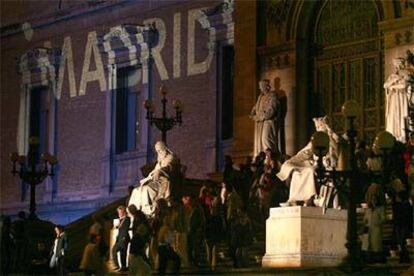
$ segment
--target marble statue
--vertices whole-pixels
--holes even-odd
[[[291,178],[288,203],[293,204],[298,201],[308,201],[311,199],[315,199],[314,204],[321,207],[325,202],[325,198],[327,191],[324,187],[318,196],[314,176],[314,171],[316,164],[316,158],[314,155],[311,142],[310,142],[294,156],[285,162],[282,166],[280,172],[276,175],[280,180],[285,181]],[[331,169],[337,166],[338,158],[338,150],[337,146],[339,141],[339,136],[334,133],[327,123],[327,117],[314,118],[315,127],[317,131],[324,131],[330,136],[329,150],[327,154],[323,159],[323,163],[327,169]]]
[[[152,215],[155,209],[157,200],[161,198],[169,200],[171,193],[171,184],[180,172],[180,165],[179,161],[172,152],[172,151],[168,149],[164,142],[158,141],[155,145],[155,150],[157,154],[157,162],[154,169],[150,172],[148,176],[140,180],[140,185],[133,190],[129,201],[128,205],[134,205],[148,216]]]
[[[271,149],[273,153],[278,151],[277,144],[278,146],[278,120],[277,111],[279,103],[276,94],[271,90],[270,81],[266,79],[259,82],[259,86],[261,93],[258,98],[256,103],[252,109],[249,117],[255,121],[254,151],[254,155],[257,156],[261,152],[263,152],[267,149]]]
[[[385,121],[386,131],[390,132],[397,140],[404,143],[406,142],[405,125],[405,119],[408,115],[408,110],[409,100],[411,97],[412,89],[409,83],[409,79],[410,75],[408,70],[405,69],[404,60],[405,59],[399,58],[393,60],[394,71],[387,79],[384,84],[384,86],[386,93],[386,108],[385,113],[386,123]]]

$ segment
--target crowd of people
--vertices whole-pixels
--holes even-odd
[[[362,142],[358,146],[356,154],[359,171],[359,194],[362,195],[358,199],[365,210],[363,218],[363,222],[359,229],[363,255],[366,261],[370,263],[382,263],[386,262],[386,257],[390,254],[383,248],[384,240],[384,225],[387,219],[386,214],[387,205],[392,210],[391,214],[392,224],[392,239],[389,247],[390,251],[399,252],[399,261],[402,263],[410,263],[410,257],[407,248],[407,240],[413,239],[413,218],[414,150],[414,136],[412,135],[406,145],[397,141],[394,146],[389,155],[385,158],[369,148]]]
[[[65,272],[65,253],[68,247],[67,237],[63,225],[54,225],[55,238],[53,243],[49,249],[48,237],[43,240],[37,241],[34,252],[30,247],[32,243],[30,239],[28,220],[24,211],[20,211],[17,216],[17,219],[13,221],[7,216],[3,216],[1,222],[1,275],[19,274],[26,275],[43,275],[47,274],[56,275],[63,275]]]
[[[221,241],[228,245],[228,251],[235,267],[248,266],[246,248],[252,243],[252,223],[244,208],[242,200],[231,184],[224,183],[218,186],[211,181],[201,187],[199,195],[184,194],[179,200],[174,199],[169,202],[165,199],[158,199],[153,217],[148,217],[133,205],[127,206],[118,206],[118,219],[115,225],[118,230],[115,244],[112,249],[113,269],[120,271],[127,271],[132,275],[149,275],[153,269],[162,275],[168,271],[175,274],[179,271],[180,267],[187,267],[195,269],[201,266],[205,266],[214,271],[218,262],[217,246]],[[129,229],[132,233],[132,237],[126,233]],[[167,263],[173,263],[169,269]]]
[[[235,165],[230,155],[225,158],[222,184],[208,181],[201,187],[198,196],[186,194],[178,200],[159,199],[156,204],[156,209],[153,217],[147,217],[133,206],[129,206],[120,218],[129,215],[134,235],[130,243],[135,249],[129,252],[129,271],[134,275],[139,275],[132,271],[149,271],[156,268],[161,275],[165,273],[168,261],[172,261],[173,265],[171,272],[176,273],[181,266],[197,267],[204,264],[214,271],[218,263],[218,244],[226,244],[227,248],[226,254],[231,257],[234,267],[241,267],[249,265],[247,250],[253,243],[253,235],[260,226],[263,231],[264,220],[268,217],[269,208],[278,207],[289,199],[289,185],[276,176],[282,165],[289,157],[267,150],[258,154],[255,159],[247,158],[243,164]],[[367,262],[382,262],[386,260],[383,245],[384,240],[382,235],[385,219],[385,204],[391,204],[393,212],[393,237],[391,247],[398,249],[401,263],[410,261],[405,239],[412,238],[412,201],[410,201],[410,167],[406,164],[411,161],[413,143],[408,145],[397,143],[385,165],[384,159],[361,141],[355,153],[357,161],[359,177],[357,202],[366,207],[360,231],[364,256]],[[340,208],[347,208],[347,199],[342,197]],[[384,179],[384,166],[387,166],[388,176]],[[127,261],[121,261],[120,270],[126,269],[122,266]],[[141,224],[139,232],[136,228]],[[125,253],[128,246],[124,246]]]
[[[254,240],[254,233],[258,230],[263,231],[264,222],[271,207],[278,207],[289,199],[289,185],[276,176],[282,165],[289,157],[267,150],[258,154],[254,160],[249,156],[243,164],[235,165],[230,155],[225,157],[222,183],[206,181],[197,195],[184,193],[181,198],[157,199],[153,216],[146,215],[134,205],[118,206],[114,226],[118,229],[115,243],[110,249],[108,243],[109,239],[102,221],[93,216],[94,223],[89,230],[89,241],[84,250],[80,266],[85,275],[100,275],[105,272],[107,259],[112,255],[113,270],[126,271],[131,275],[150,275],[154,270],[161,274],[168,272],[177,273],[181,267],[196,268],[204,265],[213,271],[217,268],[223,253],[230,256],[234,267],[244,267],[250,265],[247,252]],[[407,248],[406,239],[412,238],[413,228],[413,213],[411,187],[413,180],[414,136],[407,145],[397,142],[387,161],[362,142],[359,143],[355,153],[358,169],[358,201],[365,210],[363,220],[359,230],[364,256],[368,262],[383,262],[387,259],[383,246],[383,231],[385,218],[385,208],[387,204],[392,205],[393,225],[393,237],[391,249],[399,251],[400,262],[410,262],[410,257]],[[27,238],[24,227],[25,213],[21,212],[13,223],[8,217],[3,217],[1,235],[2,273],[19,272],[23,260],[27,260],[25,249]],[[30,258],[30,273],[45,273],[64,274],[65,264],[65,255],[68,245],[64,228],[57,224],[55,228],[56,237],[50,251],[43,242],[38,244],[38,252]],[[218,244],[227,246],[226,252],[218,252]],[[341,208],[347,208],[346,200],[342,201]]]

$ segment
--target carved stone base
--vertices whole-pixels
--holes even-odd
[[[323,215],[323,209],[318,207],[307,207],[296,206],[290,207],[271,208],[269,217],[266,222],[266,253],[262,260],[262,267],[309,267],[316,266],[321,267],[338,266],[346,255],[347,251],[345,246],[346,240],[347,218],[347,214],[346,210],[340,210],[328,209]]]

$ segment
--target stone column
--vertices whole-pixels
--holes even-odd
[[[251,39],[256,37],[256,1],[235,1],[235,25],[234,29],[235,43],[235,68],[234,91],[234,122],[233,147],[232,154],[234,163],[244,162],[246,156],[252,155],[253,151],[254,133],[254,122],[248,116],[256,100],[256,86],[257,82],[256,75],[257,70],[256,55],[256,39]]]

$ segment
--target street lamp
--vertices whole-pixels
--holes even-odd
[[[163,95],[161,100],[162,104],[162,117],[154,117],[155,107],[151,100],[144,101],[144,106],[147,111],[146,119],[150,122],[151,126],[153,124],[161,131],[162,137],[162,141],[166,143],[167,138],[166,135],[167,131],[173,128],[174,125],[182,125],[182,114],[183,106],[180,100],[173,100],[172,104],[176,112],[175,117],[167,117],[166,108],[167,100],[166,98],[167,90],[165,86],[161,85],[160,89],[160,93]]]
[[[36,185],[41,184],[48,175],[52,177],[55,175],[54,168],[58,161],[56,157],[46,152],[40,155],[40,163],[38,159],[38,154],[37,150],[39,145],[39,141],[37,137],[29,137],[29,151],[27,156],[23,155],[18,155],[18,153],[14,152],[10,154],[10,159],[13,165],[12,170],[12,175],[18,175],[24,183],[28,183],[30,186],[30,208],[29,206],[30,213],[29,218],[36,219],[37,217],[35,213],[36,209]]]
[[[316,179],[319,186],[331,181],[338,191],[346,196],[348,200],[347,238],[346,246],[349,251],[343,263],[346,268],[351,271],[358,271],[362,266],[362,262],[360,244],[357,233],[357,219],[356,204],[357,192],[358,174],[357,161],[355,155],[356,140],[357,134],[354,124],[359,112],[359,106],[357,102],[353,101],[348,101],[342,107],[342,112],[348,121],[349,127],[346,132],[348,138],[349,150],[349,169],[338,171],[335,168],[329,171],[325,169],[321,158],[327,154],[329,147],[329,137],[327,133],[323,132],[316,132],[312,137],[312,146],[314,151],[318,158],[315,173]],[[383,167],[385,164],[385,159],[387,154],[394,145],[394,138],[390,133],[383,131],[376,136],[374,144],[374,148],[383,153]]]

